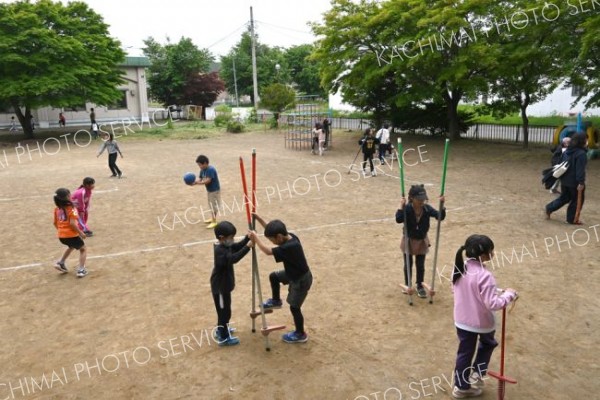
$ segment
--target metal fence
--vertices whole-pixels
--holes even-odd
[[[478,123],[471,126],[466,133],[461,134],[462,138],[478,140],[504,142],[523,143],[523,129],[522,125],[512,125],[484,124]],[[528,126],[529,133],[528,142],[532,144],[552,144],[556,126]],[[368,119],[336,117],[331,119],[333,129],[350,130],[363,130],[370,126],[372,122]],[[421,130],[418,129],[409,131],[412,134],[432,135],[429,130]]]
[[[462,134],[460,137],[478,140],[494,141],[518,143],[523,143],[523,129],[522,125],[507,125],[485,124],[475,124],[469,128],[467,132]],[[529,131],[528,142],[534,144],[552,144],[553,138],[556,128],[555,126],[529,126],[528,131]]]

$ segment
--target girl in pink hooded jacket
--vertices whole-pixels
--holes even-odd
[[[494,337],[495,329],[495,322],[494,311],[500,310],[506,307],[509,303],[517,298],[517,292],[510,288],[502,291],[497,288],[495,280],[491,272],[486,269],[484,262],[491,260],[494,254],[494,244],[489,237],[482,235],[471,235],[457,252],[453,274],[454,306],[454,318],[459,344],[454,375],[454,386],[452,394],[454,398],[463,398],[479,396],[482,392],[482,388],[493,350],[498,344]],[[466,252],[467,259],[466,264],[463,258],[462,251]]]
[[[87,224],[91,198],[95,183],[95,178],[85,177],[82,185],[72,193],[71,200],[78,212],[79,216],[79,227],[88,237],[93,235],[93,233],[89,228]]]

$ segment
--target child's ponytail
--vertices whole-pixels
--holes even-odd
[[[452,279],[453,284],[455,284],[460,277],[465,273],[465,269],[464,260],[462,256],[462,252],[467,248],[463,245],[459,249],[456,254],[454,267]]]
[[[481,256],[485,254],[490,254],[494,249],[494,243],[488,236],[482,235],[470,235],[467,239],[464,245],[460,247],[456,254],[452,280],[454,285],[465,273],[465,264],[461,252],[466,251],[467,258],[472,259],[480,259]]]

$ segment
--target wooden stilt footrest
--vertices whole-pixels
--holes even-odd
[[[252,319],[254,319],[261,315],[262,314],[260,310],[256,311],[251,311],[249,314]],[[272,313],[274,311],[271,309],[265,309],[264,312],[266,314]]]
[[[285,329],[287,327],[284,325],[276,325],[274,326],[270,326],[261,329],[261,332],[263,336],[268,336],[272,331],[281,330]]]
[[[415,294],[415,290],[413,287],[409,287],[403,284],[398,285],[402,288],[403,292],[403,294],[411,295]]]
[[[435,294],[435,290],[431,289],[431,287],[427,284],[424,282],[423,281],[422,285],[428,293],[430,297],[433,297]]]
[[[499,381],[506,382],[513,384],[515,384],[517,383],[516,379],[510,377],[504,376],[499,373],[491,371],[486,372],[492,377],[498,379]]]

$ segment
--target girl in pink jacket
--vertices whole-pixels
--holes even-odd
[[[496,327],[495,322],[494,311],[500,310],[506,307],[509,303],[517,298],[517,292],[510,288],[502,291],[497,288],[495,280],[491,272],[486,269],[485,262],[491,260],[494,255],[494,244],[489,237],[482,235],[471,235],[457,252],[453,274],[454,304],[454,317],[459,343],[454,374],[454,386],[452,394],[454,398],[462,398],[473,397],[481,395],[485,377],[493,350],[498,344],[494,337]],[[467,260],[463,260],[462,251],[466,252]]]
[[[85,177],[82,185],[72,193],[71,200],[78,212],[79,216],[79,227],[88,237],[93,235],[93,232],[89,229],[87,224],[91,198],[95,183],[95,178]]]

